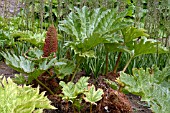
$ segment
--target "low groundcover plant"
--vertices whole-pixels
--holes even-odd
[[[30,86],[22,85],[24,86],[19,86],[13,82],[11,78],[7,78],[7,79],[4,77],[0,76],[0,113],[42,113],[43,111],[43,109],[57,109],[51,105],[49,104],[51,103],[45,95],[45,92],[39,92],[39,87],[35,88],[33,88]]]

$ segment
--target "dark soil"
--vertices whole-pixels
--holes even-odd
[[[19,73],[18,72],[8,67],[4,62],[0,61],[0,75],[2,75],[6,77],[10,77],[13,78],[15,74]]]
[[[141,102],[140,99],[140,97],[132,94],[126,94],[126,95],[110,88],[109,87],[103,80],[106,77],[104,76],[100,76],[97,80],[93,79],[90,79],[89,82],[95,84],[98,88],[102,88],[104,91],[103,99],[97,103],[97,106],[93,106],[93,113],[152,113],[151,111],[145,102]],[[73,113],[73,109],[72,108],[71,103],[65,101],[60,98],[61,97],[49,95],[48,97],[52,102],[53,105],[59,109],[55,110],[45,110],[44,113]],[[0,64],[0,75],[3,74],[3,76],[10,77],[14,77],[17,72],[14,70],[8,67],[5,63],[1,61]],[[82,102],[83,107],[81,111],[83,113],[89,113],[89,104],[85,102]],[[83,75],[84,77],[84,73],[79,73],[79,76],[77,76],[77,79],[81,76]],[[109,78],[108,76],[107,78]]]

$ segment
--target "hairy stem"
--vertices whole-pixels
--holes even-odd
[[[128,66],[133,58],[133,57],[134,56],[130,57],[129,61],[127,62],[123,70],[123,72],[125,72]]]
[[[106,53],[106,76],[108,72],[108,50]]]
[[[117,60],[116,59],[116,64],[113,71],[115,74],[117,71],[117,67],[118,69],[120,59],[122,54],[122,52],[119,52]]]
[[[46,88],[48,92],[49,92],[53,95],[55,94],[43,83],[36,78],[35,80],[41,85],[45,88]]]
[[[80,64],[80,62],[76,64],[76,67],[71,79],[72,83],[74,79],[77,72],[78,68]]]
[[[92,104],[90,104],[90,113],[92,113]]]
[[[77,61],[75,69],[71,79],[72,83],[78,70],[78,68],[82,62],[83,60],[83,58],[77,55],[76,57],[76,61]]]

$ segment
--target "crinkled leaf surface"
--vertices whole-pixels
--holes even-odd
[[[84,98],[86,102],[90,102],[91,104],[95,104],[96,106],[96,102],[102,99],[103,91],[102,89],[98,89],[96,92],[95,87],[96,86],[92,85],[89,90],[89,91],[84,93],[85,95],[85,97]]]
[[[19,86],[12,81],[12,79],[8,78],[7,77],[7,81],[5,77],[0,82],[1,82],[0,87],[0,112],[3,113],[30,113],[34,111],[36,109],[57,109],[49,104],[51,103],[45,95],[45,94],[43,91],[40,95],[39,92],[39,87],[37,88],[33,88],[30,86],[23,85],[25,86]]]
[[[120,74],[119,80],[125,85],[125,89],[134,94],[141,96],[143,101],[146,101],[150,103],[151,107],[152,110],[156,113],[169,113],[170,111],[170,92],[168,87],[164,86],[162,86],[162,82],[166,80],[165,78],[168,76],[169,76],[170,71],[169,67],[166,68],[161,71],[158,68],[154,67],[153,70],[147,69],[146,71],[142,69],[133,69],[133,76],[127,74],[122,72]]]
[[[134,46],[132,46],[133,48],[130,47],[130,50],[135,53],[131,53],[135,56],[134,57],[144,54],[156,53],[160,54],[164,53],[168,53],[169,51],[168,49],[162,46],[161,45],[160,43],[155,40],[152,39],[142,38],[141,39],[139,42],[137,41],[134,42]]]
[[[149,54],[156,53],[160,54],[165,53],[169,53],[169,50],[165,47],[162,46],[161,43],[156,41],[157,40],[151,39],[147,39],[146,37],[142,37],[140,40],[136,40],[132,42],[129,42],[124,45],[121,43],[113,43],[105,45],[107,49],[107,50],[115,52],[117,51],[124,52],[128,52],[132,57],[136,57],[144,54]]]
[[[13,69],[18,71],[22,73],[30,73],[34,71],[35,70],[34,65],[35,65],[32,61],[28,60],[22,56],[19,56],[19,57],[14,54],[13,54],[9,52],[1,52],[2,55],[5,59],[6,64],[13,68]]]
[[[148,37],[149,35],[146,33],[145,32],[147,31],[141,28],[139,29],[131,26],[129,27],[124,28],[120,31],[122,31],[122,36],[123,34],[122,39],[120,35],[115,35],[114,37],[118,40],[116,41],[120,41],[118,43],[116,42],[109,43],[105,43],[105,46],[109,52],[110,51],[117,52],[117,51],[124,52],[128,52],[130,53],[129,47],[130,49],[130,47],[133,48],[133,42],[137,40],[134,40],[142,36]]]
[[[38,65],[37,62],[35,62],[31,60],[29,60],[22,56],[19,56],[19,57],[14,54],[13,54],[9,52],[1,52],[2,55],[5,59],[6,64],[12,68],[17,71],[25,74],[28,75],[28,81],[29,83],[34,79],[36,78],[47,70],[51,68],[53,66],[60,65],[57,62],[57,58],[51,58],[53,59],[47,58],[49,57],[42,59],[44,60],[39,60]]]
[[[146,30],[142,28],[137,29],[139,28],[131,27],[127,27],[123,29],[122,32],[124,40],[124,43],[127,43],[133,41],[133,40],[142,36],[148,37],[149,36],[146,32],[145,34]]]
[[[29,34],[29,36],[25,37],[20,37],[18,40],[30,42],[32,44],[38,47],[41,46],[42,47],[44,43],[45,39],[45,34],[46,32],[36,34],[35,32],[34,35],[31,31]]]
[[[35,47],[36,48],[30,48],[28,51],[28,53],[27,51],[25,55],[28,59],[33,60],[40,59],[43,55],[43,51]]]
[[[64,79],[64,77],[73,73],[75,68],[75,66],[73,62],[69,60],[65,59],[59,59],[60,62],[66,62],[64,63],[60,63],[60,64],[55,66],[54,68],[58,78],[60,79]]]
[[[145,38],[149,36],[144,29],[140,28],[141,29],[138,29],[134,27],[127,27],[123,29],[122,28],[123,40],[124,41],[119,40],[119,43],[113,42],[115,43],[106,43],[105,46],[106,47],[108,51],[112,51],[114,52],[118,51],[123,52],[128,52],[132,57],[136,57],[143,54],[157,53],[159,54],[163,53],[167,53],[168,51],[168,49],[162,46],[161,45],[160,43],[153,39],[146,39],[148,38]],[[142,39],[137,39],[140,37]]]
[[[83,57],[87,56],[92,57],[95,55],[87,55],[87,51],[89,51],[95,47],[97,45],[101,43],[108,42],[108,40],[114,40],[114,37],[110,37],[113,33],[119,30],[128,26],[127,22],[124,22],[123,16],[124,18],[127,12],[119,13],[119,15],[115,9],[111,10],[112,9],[105,10],[101,8],[94,9],[93,11],[90,11],[85,5],[82,9],[76,8],[75,7],[76,13],[71,12],[65,20],[61,21],[59,25],[59,29],[65,32],[70,35],[73,39],[73,41],[69,42],[66,45],[70,46],[75,52],[75,53],[83,56]]]

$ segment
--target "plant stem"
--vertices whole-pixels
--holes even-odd
[[[43,83],[36,78],[35,80],[41,85],[45,88],[46,88],[48,92],[49,92],[53,95],[55,94]]]
[[[117,67],[118,69],[120,59],[122,54],[122,52],[119,52],[117,60],[116,59],[116,64],[113,71],[115,74],[117,71]]]
[[[123,70],[123,72],[125,72],[132,59],[133,57],[132,55],[129,60],[126,64]]]
[[[106,76],[108,72],[108,50],[106,53]]]
[[[74,113],[76,113],[76,111],[74,106],[73,104],[73,109]]]
[[[71,79],[72,83],[74,79],[77,72],[78,68],[80,64],[80,62],[76,64],[76,67]]]
[[[77,55],[76,58],[77,62],[75,70],[72,76],[71,81],[73,82],[74,79],[77,72],[78,68],[81,63],[83,59],[83,58]]]
[[[90,104],[90,113],[92,113],[92,104]]]

